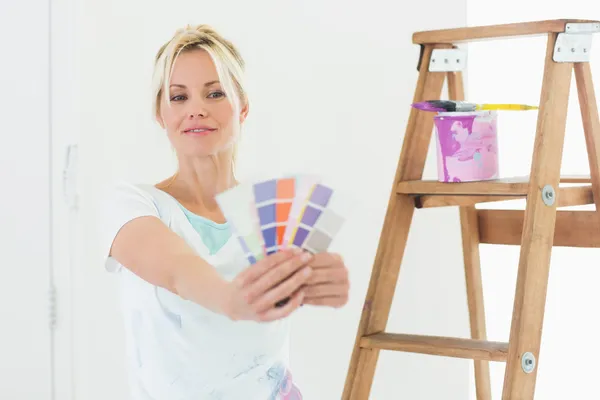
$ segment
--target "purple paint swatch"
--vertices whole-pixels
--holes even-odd
[[[252,255],[248,256],[248,259],[251,264],[255,264],[257,262],[256,258]]]
[[[329,188],[320,184],[317,184],[314,189],[311,195],[310,202],[314,203],[323,207],[327,206],[333,192],[332,189]]]
[[[272,204],[258,208],[259,219],[260,223],[261,226],[266,225],[272,223],[274,223],[276,219],[276,204]]]
[[[309,226],[314,226],[317,220],[321,213],[321,211],[313,207],[309,206],[307,206],[304,211],[301,222],[302,223]]]
[[[255,184],[254,187],[255,202],[259,203],[270,200],[276,198],[277,180],[270,180]]]
[[[301,227],[299,227],[294,238],[293,244],[296,246],[301,247],[306,239],[309,233],[309,231]]]
[[[265,248],[268,248],[273,247],[277,245],[276,236],[276,227],[272,227],[266,229],[262,231],[265,243]]]

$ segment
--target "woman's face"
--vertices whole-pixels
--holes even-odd
[[[222,89],[216,69],[210,56],[206,51],[199,49],[181,52],[174,66],[170,84],[170,93],[162,94],[159,112],[157,119],[159,123],[167,132],[169,138],[179,157],[183,156],[192,157],[204,157],[213,156],[225,150],[230,149],[237,138],[240,126],[247,113],[247,107],[243,107],[237,115]],[[171,99],[171,104],[167,104],[167,95]]]

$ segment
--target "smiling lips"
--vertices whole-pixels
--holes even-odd
[[[197,126],[185,130],[183,133],[186,135],[195,136],[204,136],[210,134],[210,133],[215,131],[216,129],[208,127],[209,126]]]

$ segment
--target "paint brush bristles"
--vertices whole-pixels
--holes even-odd
[[[513,104],[479,104],[462,101],[442,100],[431,100],[412,104],[412,107],[425,111],[436,112],[468,112],[482,110],[506,110],[513,111],[534,110],[539,108],[536,106]]]

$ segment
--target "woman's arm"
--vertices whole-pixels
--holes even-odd
[[[156,217],[145,216],[131,220],[120,229],[114,240],[110,251],[110,255],[135,274],[149,283],[166,289],[188,300],[193,301],[215,312],[227,315],[226,298],[226,291],[227,281],[220,276],[215,268],[195,253],[182,238],[173,232]]]
[[[195,253],[182,238],[173,232],[158,218],[151,216],[142,216],[126,222],[116,235],[109,254],[120,263],[141,278],[154,285],[162,287],[190,301],[235,320],[242,319],[269,321],[287,316],[301,304],[304,294],[300,289],[310,276],[311,269],[306,266],[310,255],[291,252],[281,252],[263,259],[238,275],[234,281],[228,282],[219,275],[215,268]],[[274,303],[289,296],[293,299],[283,307],[275,308]]]

